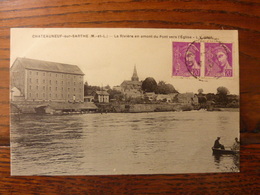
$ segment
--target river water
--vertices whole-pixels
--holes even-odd
[[[183,173],[224,172],[239,172],[239,156],[231,155],[216,156],[212,154],[211,148],[217,136],[221,136],[220,142],[227,147],[232,145],[235,137],[239,137],[239,112],[222,112],[190,111],[188,112],[135,113],[120,113],[69,115],[54,116],[46,115],[21,115],[20,120],[14,116],[11,120],[11,171],[12,175],[93,175],[128,174],[160,174]]]

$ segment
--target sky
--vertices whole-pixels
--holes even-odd
[[[140,80],[144,80],[147,77],[153,77],[157,82],[164,81],[173,85],[180,93],[191,92],[197,93],[198,89],[202,88],[205,93],[216,93],[217,87],[224,86],[228,88],[231,94],[239,94],[239,80],[237,31],[211,30],[191,30],[169,29],[113,29],[69,28],[58,29],[54,28],[50,29],[36,28],[11,29],[11,66],[17,57],[23,57],[28,58],[68,64],[77,65],[85,73],[84,80],[90,85],[104,86],[109,85],[112,87],[120,84],[125,80],[130,80],[135,66]],[[234,43],[233,60],[235,73],[233,78],[205,78],[200,79],[192,78],[181,78],[172,76],[172,42],[177,41],[192,42],[201,36],[210,36],[217,39],[222,42]]]

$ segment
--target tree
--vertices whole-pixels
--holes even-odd
[[[204,96],[198,96],[198,100],[199,104],[205,104],[207,102],[207,98]]]
[[[202,94],[203,93],[203,89],[199,88],[201,89],[198,89],[198,94]]]
[[[122,93],[121,92],[117,90],[110,89],[107,91],[109,94],[109,98],[112,99],[116,99],[118,101],[122,101],[123,97],[124,97]]]
[[[226,106],[228,102],[227,94],[228,95],[230,93],[228,89],[226,87],[220,86],[222,87],[218,87],[217,90],[218,97],[217,101],[221,104],[219,105]]]
[[[166,84],[167,88],[168,89],[167,94],[172,93],[178,93],[178,92],[174,87],[172,84]]]
[[[215,94],[213,93],[209,93],[207,94],[206,95],[206,100],[212,101],[215,100]]]
[[[154,78],[150,77],[146,78],[142,83],[142,86],[141,87],[144,92],[155,92],[155,91],[157,88],[157,83]]]
[[[217,90],[217,94],[221,95],[225,95],[225,96],[229,94],[230,93],[228,89],[226,87],[220,86],[222,87],[218,87]]]
[[[163,81],[159,81],[157,86],[156,93],[160,94],[164,94],[177,93],[177,92],[173,86],[172,84],[167,84]]]
[[[86,81],[84,84],[84,96],[87,96],[88,87],[88,83]]]
[[[85,82],[84,85],[84,96],[90,95],[93,93],[91,92],[99,91],[101,88],[98,86],[92,86],[87,84],[89,83]]]
[[[106,90],[110,90],[112,88],[108,85],[107,85],[103,88]]]

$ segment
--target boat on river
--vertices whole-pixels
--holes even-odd
[[[218,148],[214,148],[212,147],[213,154],[238,154],[239,152],[239,150],[224,149]]]

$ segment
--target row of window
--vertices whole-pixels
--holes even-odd
[[[42,88],[43,90],[47,89],[47,87],[43,86]],[[33,87],[30,85],[29,88],[31,91]],[[78,88],[80,89],[77,91],[82,92],[82,88]],[[36,86],[36,90],[39,90],[39,86]],[[55,87],[55,90],[58,91],[58,87]],[[67,91],[70,92],[70,88],[67,88]],[[49,87],[50,92],[52,89],[52,87]],[[72,91],[76,92],[76,88],[72,88],[75,89]],[[65,89],[62,87],[61,90],[62,91]]]
[[[55,94],[53,97],[52,94],[49,94],[49,96],[50,98],[55,97],[57,99],[58,98],[58,94]],[[76,99],[76,95],[74,95],[68,94],[67,97],[70,98],[74,98],[75,97]],[[32,93],[29,93],[29,98],[32,98],[33,97]],[[37,92],[35,95],[36,98],[39,98],[39,94]],[[42,95],[43,98],[47,97],[47,96],[44,92]],[[64,98],[66,96],[62,94],[61,94],[60,98]]]
[[[44,78],[42,81],[43,85],[44,84],[46,83]],[[32,83],[32,78],[29,78],[29,82]],[[36,79],[36,83],[39,84],[39,79]],[[71,85],[73,83],[75,87],[76,83],[77,82],[71,82]],[[52,84],[52,80],[49,80],[49,84]],[[80,85],[84,84],[82,83],[84,82],[79,82]],[[61,82],[62,86],[64,83],[62,80]],[[55,83],[58,84],[58,83],[57,79]],[[67,82],[68,85],[70,85],[70,82]]]
[[[73,78],[76,79],[76,77],[83,77],[78,75],[77,76],[75,75],[66,74],[58,73],[48,73],[44,72],[33,71],[29,71],[29,75],[33,75],[33,72],[35,72],[35,76],[36,74],[37,76],[41,74],[40,73],[44,76],[48,76],[47,75],[51,76],[55,75],[55,77],[59,77],[60,74],[61,76],[61,78],[65,78],[65,77],[69,78]]]

